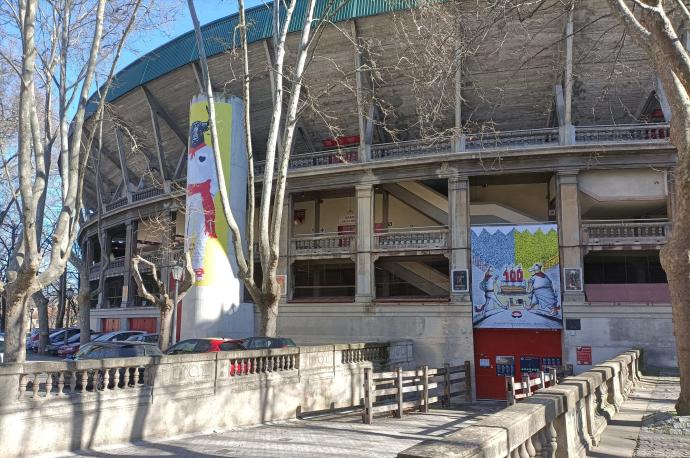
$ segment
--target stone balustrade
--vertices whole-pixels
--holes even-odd
[[[352,233],[322,233],[302,235],[296,236],[291,239],[291,249],[290,253],[293,255],[312,255],[342,253],[349,253],[356,250],[356,235],[353,231]]]
[[[448,249],[448,228],[444,226],[436,226],[438,227],[391,228],[374,234],[374,245],[375,249],[380,251],[391,250],[398,251],[428,249]]]
[[[582,223],[582,239],[584,245],[620,245],[624,244],[643,245],[647,244],[652,245],[665,244],[670,234],[671,223],[667,219],[651,220],[621,220],[591,221]]]
[[[668,142],[669,138],[670,128],[669,124],[661,123],[654,124],[623,125],[601,126],[577,126],[575,129],[575,143],[595,143],[599,144],[606,143],[633,142]]]
[[[444,441],[425,441],[402,452],[397,456],[406,458],[449,457],[548,457],[565,456],[573,458],[586,456],[588,452],[598,445],[602,432],[628,396],[632,388],[640,380],[639,367],[640,352],[636,350],[624,353],[613,359],[594,367],[589,371],[574,377],[567,377],[558,385],[540,390],[522,402],[488,416],[475,424],[447,436]]]
[[[501,148],[516,149],[529,147],[552,146],[559,144],[559,132],[557,128],[548,128],[544,129],[536,129],[509,131],[490,131],[479,133],[472,133],[465,136],[465,150],[470,151]]]
[[[0,366],[0,457],[33,456],[44,453],[56,453],[129,441],[172,436],[294,418],[299,413],[362,405],[364,368],[408,366],[413,360],[411,341],[307,346],[280,349],[191,354],[141,358],[118,358],[64,362],[32,362]]]

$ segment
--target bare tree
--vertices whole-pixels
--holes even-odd
[[[101,68],[105,76],[101,97],[97,100],[94,120],[101,116],[117,63],[125,42],[135,23],[142,0],[39,2],[35,0],[20,0],[16,3],[5,2],[0,12],[7,27],[2,27],[9,45],[0,50],[0,57],[11,66],[18,76],[19,109],[17,142],[18,174],[22,234],[13,252],[7,280],[1,288],[5,289],[7,313],[6,357],[9,362],[21,362],[26,358],[23,340],[27,303],[33,295],[57,279],[65,269],[72,252],[71,248],[76,239],[83,192],[84,165],[89,156],[94,135],[85,130],[89,94]],[[60,155],[60,179],[59,207],[52,232],[52,248],[42,253],[41,244],[50,176],[53,145],[57,145]],[[21,50],[21,56],[14,55],[11,40],[15,39]],[[72,105],[75,109],[71,123],[68,117]]]
[[[677,150],[677,164],[674,172],[675,186],[675,204],[673,210],[673,229],[670,239],[661,252],[661,261],[667,276],[672,302],[674,330],[681,381],[681,391],[675,410],[681,415],[690,415],[690,315],[690,56],[682,38],[690,23],[690,12],[682,0],[667,1],[665,5],[662,0],[608,0],[611,10],[625,26],[627,32],[647,54],[663,85],[672,113],[670,139]]]
[[[171,289],[174,289],[166,279],[159,277],[159,267],[154,263],[136,254],[131,260],[132,272],[140,295],[158,307],[160,312],[159,329],[159,339],[158,343],[160,348],[164,349],[170,344],[171,336],[174,331],[172,328],[172,316],[171,312],[176,305],[174,294],[171,294]],[[185,274],[179,285],[177,285],[177,301],[180,302],[194,283],[195,275],[191,265],[190,255],[187,251],[185,258]],[[147,287],[143,279],[139,264],[142,264],[150,269],[154,284],[155,290],[151,291]]]

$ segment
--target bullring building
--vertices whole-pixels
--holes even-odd
[[[570,363],[576,373],[632,347],[643,347],[648,366],[676,366],[669,293],[658,255],[672,228],[675,151],[668,141],[670,112],[661,86],[643,52],[627,39],[602,1],[586,0],[567,10],[558,2],[524,17],[503,16],[488,26],[475,11],[467,11],[465,30],[486,32],[462,36],[453,20],[432,17],[443,12],[443,5],[409,8],[374,0],[351,0],[319,34],[306,74],[303,99],[288,174],[278,272],[284,282],[277,332],[303,343],[413,339],[416,361],[434,364],[471,360],[479,398],[502,397],[502,375]],[[190,113],[202,89],[193,31],[146,54],[118,73],[111,91],[99,173],[91,168],[85,179],[84,205],[87,218],[79,237],[90,267],[90,280],[95,289],[102,274],[105,288],[92,301],[92,328],[105,331],[123,329],[157,330],[158,311],[138,295],[129,262],[136,253],[158,264],[166,277],[183,256],[190,185],[187,172],[192,155]],[[272,110],[273,54],[270,4],[248,10],[252,137],[258,196],[262,185],[264,149]],[[244,337],[255,333],[258,320],[249,296],[230,271],[222,277],[230,299],[220,307],[209,307],[201,295],[191,293],[177,309],[177,337],[202,336]],[[240,114],[242,64],[233,45],[238,16],[228,16],[203,27],[213,89]],[[231,198],[241,212],[245,208],[246,162],[244,149],[232,149]],[[288,34],[286,62],[293,63],[300,30]],[[464,43],[457,55],[444,49],[444,32]],[[99,217],[106,245],[101,249],[97,235]]]

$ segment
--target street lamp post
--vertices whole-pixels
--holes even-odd
[[[170,331],[170,345],[176,344],[177,313],[179,288],[179,283],[182,279],[184,274],[184,269],[181,265],[177,264],[171,268],[173,278],[175,282],[175,289],[173,310],[172,321],[172,328]]]
[[[65,319],[66,323],[66,327],[70,327],[70,309],[73,303],[73,299],[75,295],[75,290],[72,288],[68,288],[65,293],[67,301],[65,305],[66,307],[66,317]],[[67,345],[68,333],[64,331],[64,344]]]

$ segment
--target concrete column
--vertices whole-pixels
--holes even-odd
[[[449,246],[450,250],[449,263],[451,286],[452,288],[452,274],[453,270],[462,269],[468,269],[468,287],[469,285],[469,239],[470,215],[469,186],[468,177],[464,176],[453,176],[448,179],[448,196]],[[465,293],[453,293],[451,288],[451,303],[470,305],[471,301],[469,291]]]
[[[374,224],[374,194],[371,184],[356,185],[357,211],[357,248],[356,271],[356,287],[355,302],[371,302],[374,298],[374,276],[372,256],[372,243]]]
[[[105,228],[103,239],[103,245],[105,245],[105,251],[101,245],[100,259],[102,263],[106,262],[106,259],[109,259],[111,252],[111,239],[109,231]],[[103,283],[103,287],[99,295],[98,308],[109,308],[109,306],[106,306],[107,294],[107,277]],[[102,254],[105,253],[105,256]],[[100,245],[100,238],[99,243]]]
[[[137,222],[129,220],[126,224],[126,242],[124,262],[124,276],[122,298],[122,302],[121,307],[133,306],[134,295],[132,293],[134,290],[134,282],[131,271],[131,260],[135,252],[137,238],[136,234]]]
[[[290,255],[289,250],[291,233],[290,229],[292,224],[292,194],[286,193],[283,204],[283,213],[281,225],[279,244],[279,258],[277,271],[277,275],[285,275],[285,287],[280,294],[284,300],[292,298],[292,289],[290,280]]]
[[[559,230],[561,275],[564,304],[581,304],[585,301],[584,292],[566,292],[562,273],[564,268],[583,268],[583,259],[581,242],[578,176],[578,171],[559,171],[556,178],[557,194],[557,214]]]

